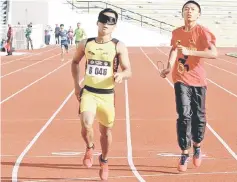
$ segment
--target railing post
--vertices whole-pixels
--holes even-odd
[[[90,2],[88,0],[88,15],[89,13],[90,6],[89,8],[90,5]]]
[[[141,27],[143,24],[143,19],[141,14]]]
[[[160,22],[160,34],[161,34],[162,22]]]

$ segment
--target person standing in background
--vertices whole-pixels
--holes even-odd
[[[45,44],[48,45],[50,44],[50,37],[51,39],[50,31],[52,31],[51,27],[49,26],[51,25],[47,25],[45,29]]]
[[[60,26],[59,28],[58,24],[56,24],[55,30],[54,34],[55,32],[55,43],[58,44],[59,44],[59,38]]]
[[[7,40],[7,56],[12,55],[12,48],[13,34],[12,26],[9,24],[8,25]]]
[[[29,43],[31,46],[32,51],[33,49],[33,45],[31,36],[32,32],[32,24],[30,23],[27,27],[25,33],[25,34],[27,41],[27,48],[29,51]]]
[[[72,27],[70,25],[68,32],[68,40],[69,44],[71,44],[72,46],[73,42],[73,38],[74,36]]]

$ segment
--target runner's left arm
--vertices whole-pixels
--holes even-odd
[[[119,61],[120,62],[120,66],[122,70],[121,75],[122,73],[123,78],[126,79],[130,78],[132,75],[131,66],[129,57],[128,52],[128,50],[126,46],[123,42],[118,42],[117,48]]]

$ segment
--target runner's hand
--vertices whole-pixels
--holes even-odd
[[[170,72],[170,69],[166,68],[167,69],[163,69],[160,74],[160,75],[162,78],[166,78],[166,74],[167,76]]]
[[[182,54],[186,56],[189,56],[190,54],[190,50],[189,50],[185,47],[181,45],[177,45],[177,48],[179,52],[180,50]]]
[[[81,88],[79,84],[75,84],[75,94],[78,101],[80,101],[80,93],[82,88]]]
[[[115,82],[118,83],[122,83],[123,79],[123,74],[121,73],[115,73],[114,76]]]

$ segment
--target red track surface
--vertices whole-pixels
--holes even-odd
[[[225,56],[225,53],[234,51],[226,48],[220,49],[220,59],[214,60],[206,60],[206,67],[209,79],[208,83],[207,104],[208,121],[209,125],[203,145],[204,158],[202,167],[195,169],[190,161],[187,173],[178,173],[176,167],[179,151],[176,139],[176,116],[174,94],[173,88],[166,80],[161,78],[153,63],[159,60],[166,62],[169,48],[133,48],[129,48],[131,63],[132,63],[133,77],[126,83],[116,86],[116,105],[117,111],[116,124],[113,130],[113,143],[110,153],[110,181],[124,181],[131,182],[140,180],[169,182],[174,181],[194,181],[210,182],[237,181],[237,129],[236,125],[237,91],[236,83],[237,79],[237,59]],[[95,159],[95,165],[90,169],[85,169],[82,165],[82,158],[85,147],[80,135],[80,123],[77,115],[78,105],[73,93],[58,111],[57,110],[73,89],[73,85],[70,70],[70,61],[74,52],[73,48],[68,55],[68,61],[61,62],[58,47],[49,47],[41,50],[30,51],[32,55],[2,57],[1,67],[2,97],[2,126],[1,177],[2,181],[11,181],[14,177],[19,181],[98,181],[98,161]],[[95,121],[95,136],[96,152],[100,152],[98,125]],[[164,157],[164,153],[172,155]],[[132,164],[135,168],[132,172]],[[217,133],[215,137],[213,130]],[[128,103],[125,102],[128,97]]]

